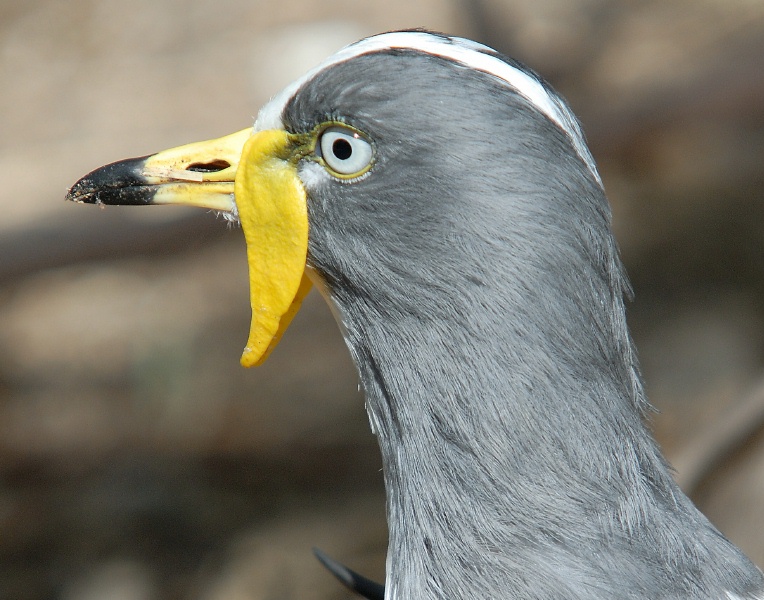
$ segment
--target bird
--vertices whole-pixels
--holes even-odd
[[[99,204],[185,204],[219,211],[241,226],[247,245],[252,323],[241,361],[244,366],[260,365],[275,347],[308,291],[315,286],[330,305],[358,372],[370,424],[382,456],[389,538],[384,587],[367,593],[390,600],[557,599],[764,600],[764,574],[734,545],[723,536],[680,489],[648,426],[649,405],[624,310],[631,290],[611,227],[611,209],[581,126],[564,99],[540,76],[521,63],[475,41],[421,29],[383,32],[346,46],[278,93],[260,110],[253,126],[231,135],[101,167],[79,180],[68,192],[69,200]],[[337,563],[331,569],[350,581],[356,574]]]

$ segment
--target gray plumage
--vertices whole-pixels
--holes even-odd
[[[382,451],[390,535],[386,597],[402,600],[457,599],[690,599],[752,598],[764,590],[761,572],[708,522],[676,485],[642,419],[647,405],[624,315],[623,294],[629,289],[610,228],[610,210],[601,186],[566,133],[525,98],[489,75],[419,51],[392,50],[364,55],[333,65],[308,79],[285,106],[281,119],[288,130],[302,133],[327,120],[343,121],[366,133],[375,145],[376,161],[371,173],[353,184],[309,176],[316,163],[300,165],[309,195],[309,264],[320,274],[361,376],[370,420]]]
[[[254,190],[232,193],[255,180],[234,178],[234,157],[219,149],[253,140],[257,153],[244,149],[241,160],[253,160],[264,183],[290,203],[303,198],[280,189],[278,181],[294,181],[294,166],[306,193],[309,226],[307,266],[334,309],[365,389],[368,415],[382,451],[390,535],[385,596],[388,600],[764,600],[763,574],[707,521],[675,483],[643,420],[648,407],[624,313],[623,298],[629,287],[610,228],[610,211],[597,171],[577,122],[563,100],[532,72],[473,42],[419,31],[382,34],[349,46],[288,87],[261,110],[254,129],[202,144],[112,164],[86,175],[69,190],[68,198],[81,202],[149,204],[175,201],[231,211],[263,200]],[[378,597],[382,589],[325,556],[329,569],[353,589]],[[199,172],[219,182],[210,187]],[[254,312],[270,309],[258,300]],[[247,237],[250,251],[258,237]]]

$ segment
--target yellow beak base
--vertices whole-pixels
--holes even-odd
[[[252,317],[249,339],[241,358],[241,365],[248,367],[261,364],[275,347],[311,288],[311,284],[305,273],[308,243],[307,197],[291,157],[295,148],[289,133],[278,130],[257,132],[245,142],[235,179],[235,199],[246,242],[249,268]]]

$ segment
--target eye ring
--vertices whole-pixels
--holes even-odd
[[[315,152],[320,161],[332,175],[341,179],[354,179],[366,173],[372,167],[374,156],[374,150],[372,145],[362,133],[350,127],[342,125],[330,125],[320,131],[317,137]]]

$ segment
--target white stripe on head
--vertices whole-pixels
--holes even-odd
[[[359,56],[394,49],[408,49],[444,58],[490,75],[507,84],[553,122],[570,138],[577,153],[601,186],[601,179],[577,121],[568,107],[561,99],[547,90],[538,79],[494,55],[494,49],[470,40],[416,31],[385,33],[364,39],[342,49],[284,89],[262,108],[255,123],[255,131],[284,128],[281,117],[286,104],[304,84],[326,69]]]

